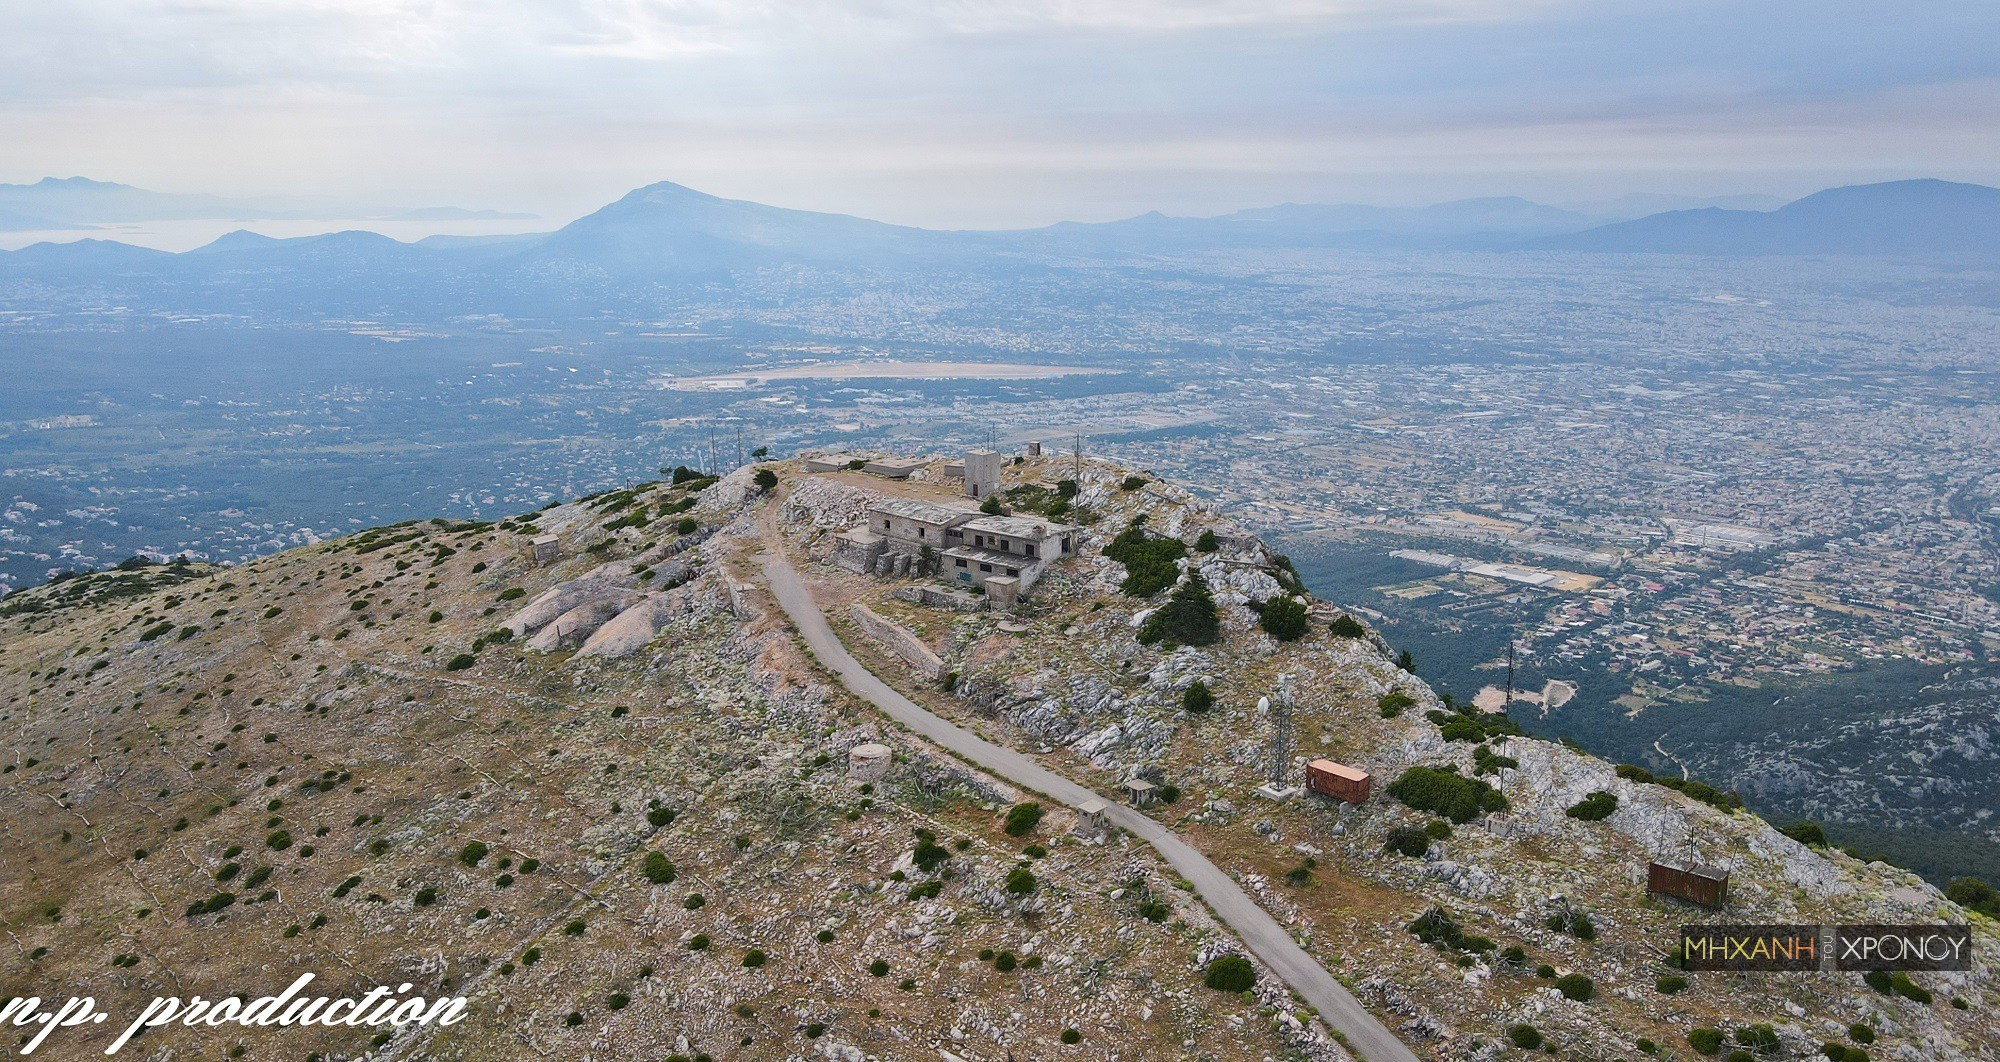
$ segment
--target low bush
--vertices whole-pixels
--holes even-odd
[[[1524,1050],[1533,1050],[1542,1047],[1544,1042],[1544,1037],[1534,1026],[1526,1024],[1517,1024],[1508,1029],[1508,1038],[1515,1046]]]
[[[656,886],[670,884],[677,878],[677,871],[673,864],[663,853],[656,851],[649,851],[643,861],[642,872],[648,881]]]
[[[1260,621],[1261,627],[1275,639],[1281,642],[1295,641],[1307,632],[1309,625],[1309,617],[1305,604],[1294,597],[1284,596],[1271,598],[1264,605]]]
[[[1234,955],[1225,955],[1212,960],[1204,972],[1204,983],[1207,987],[1221,991],[1235,993],[1247,991],[1255,985],[1256,979],[1255,969],[1245,957]]]
[[[1720,1052],[1724,1039],[1722,1032],[1711,1028],[1699,1028],[1690,1031],[1687,1035],[1688,1043],[1693,1050],[1704,1056],[1713,1056]]]
[[[1191,714],[1199,714],[1207,712],[1212,708],[1214,699],[1212,690],[1205,681],[1197,680],[1184,690],[1181,699],[1182,709]]]
[[[1582,800],[1568,808],[1566,813],[1569,817],[1588,822],[1600,821],[1609,817],[1615,812],[1618,806],[1618,800],[1615,795],[1605,791],[1596,791],[1591,793]]]
[[[1589,977],[1576,972],[1557,978],[1553,986],[1567,998],[1574,1001],[1589,1001],[1594,995],[1594,984]]]
[[[1422,827],[1411,825],[1403,825],[1392,828],[1389,832],[1385,846],[1385,850],[1413,858],[1420,858],[1427,852],[1432,842],[1432,837]]]
[[[1508,806],[1505,797],[1496,789],[1476,778],[1467,778],[1447,769],[1414,765],[1387,788],[1390,794],[1409,807],[1442,815],[1456,823],[1468,822],[1485,812],[1504,811]]]
[[[1005,818],[1003,829],[1007,835],[1017,837],[1024,836],[1033,830],[1043,818],[1044,810],[1039,803],[1030,801],[1015,805],[1008,812]]]

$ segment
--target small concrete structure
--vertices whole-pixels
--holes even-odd
[[[872,574],[884,552],[884,538],[864,525],[838,533],[835,537],[835,545],[830,559],[833,564],[859,574]]]
[[[807,457],[803,463],[804,471],[811,473],[825,473],[843,470],[856,461],[865,461],[865,459],[849,453],[834,453]]]
[[[1256,788],[1255,792],[1260,796],[1278,803],[1286,802],[1299,794],[1301,790],[1298,786],[1282,786],[1275,783],[1267,783]]]
[[[856,745],[850,750],[848,774],[850,781],[861,783],[878,781],[887,775],[893,763],[893,752],[888,746],[873,742]]]
[[[971,498],[982,499],[998,490],[1001,482],[1002,455],[994,451],[982,449],[967,452],[963,460],[964,495]]]
[[[1043,444],[1037,440],[1026,444],[1025,455],[1030,458],[1038,458],[1042,456],[1043,452]]]
[[[885,478],[898,480],[905,479],[925,466],[927,462],[917,459],[891,457],[869,461],[863,468],[865,472]]]
[[[562,556],[560,541],[556,535],[548,534],[535,537],[532,541],[532,558],[535,565],[544,565],[558,561]]]
[[[1077,819],[1071,833],[1083,840],[1094,842],[1101,842],[1110,838],[1112,827],[1108,814],[1108,804],[1100,799],[1090,799],[1077,807]]]
[[[1135,778],[1125,782],[1123,786],[1133,806],[1142,808],[1151,806],[1157,798],[1157,788],[1154,784],[1143,779]]]

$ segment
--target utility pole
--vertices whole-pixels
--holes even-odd
[[[1508,643],[1505,698],[1502,709],[1503,713],[1510,711],[1514,697],[1515,679],[1515,641],[1510,632],[1510,638]]]
[[[1074,468],[1073,479],[1081,486],[1082,441],[1083,437],[1080,429],[1075,431],[1075,441],[1073,455]]]

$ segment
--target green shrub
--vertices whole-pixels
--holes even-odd
[[[709,947],[710,939],[706,934],[696,934],[688,940],[687,945],[688,949],[692,951],[704,951]]]
[[[269,848],[276,851],[281,851],[290,847],[293,841],[289,833],[281,829],[274,831],[267,836],[266,843]]]
[[[1467,778],[1451,770],[1422,766],[1409,767],[1389,788],[1390,794],[1413,809],[1439,814],[1457,823],[1468,822],[1485,812],[1504,811],[1508,806],[1506,799],[1498,790],[1475,778]]]
[[[1003,829],[1007,835],[1017,837],[1023,836],[1032,831],[1040,822],[1045,812],[1039,803],[1030,801],[1013,806],[1006,815]]]
[[[1213,529],[1204,529],[1198,538],[1195,547],[1198,552],[1212,553],[1220,549],[1220,543]]]
[[[993,961],[997,971],[1004,973],[1012,972],[1018,966],[1018,959],[1012,951],[1000,951]]]
[[[1264,630],[1281,643],[1292,641],[1304,635],[1309,627],[1309,617],[1305,604],[1294,597],[1273,597],[1264,603],[1260,623]]]
[[[890,964],[885,960],[878,958],[871,963],[869,967],[869,973],[873,976],[878,978],[885,977],[890,971]]]
[[[459,861],[468,867],[476,867],[489,853],[488,845],[476,840],[466,844],[459,854]]]
[[[1400,715],[1403,710],[1415,704],[1415,700],[1408,695],[1398,690],[1393,690],[1379,697],[1377,704],[1379,712],[1382,718],[1394,718]]]
[[[778,483],[778,477],[773,470],[766,468],[759,468],[753,477],[753,482],[758,489],[768,491],[775,488]]]
[[[1950,881],[1945,890],[1947,898],[1962,906],[2000,920],[2000,891],[1982,880],[1969,877],[1961,877]]]
[[[1567,998],[1574,1001],[1589,1001],[1594,995],[1594,984],[1590,978],[1576,972],[1557,978],[1553,986]]]
[[[476,658],[470,653],[461,653],[451,658],[446,665],[446,670],[451,671],[463,670],[472,667],[476,662]]]
[[[1190,572],[1186,581],[1174,589],[1167,603],[1156,610],[1146,621],[1137,638],[1143,645],[1164,642],[1170,645],[1209,646],[1220,640],[1220,626],[1214,602],[1206,582],[1198,572]]]
[[[1204,985],[1223,992],[1238,993],[1247,991],[1255,985],[1256,979],[1255,969],[1245,957],[1234,955],[1225,955],[1212,960],[1204,972]]]
[[[1134,474],[1126,477],[1121,484],[1121,489],[1125,491],[1133,491],[1143,488],[1149,480],[1143,475]]]
[[[1178,538],[1149,538],[1136,523],[1119,534],[1103,551],[1105,556],[1125,566],[1127,574],[1120,587],[1122,593],[1135,597],[1150,597],[1174,584],[1179,574],[1177,562],[1187,554],[1186,546]]]
[[[1863,974],[1864,983],[1883,995],[1893,994],[1893,984],[1887,971],[1871,970]]]
[[[1618,808],[1618,800],[1615,795],[1605,791],[1594,791],[1584,799],[1567,809],[1567,816],[1586,822],[1596,822],[1610,817]]]
[[[1656,982],[1656,989],[1660,994],[1673,995],[1685,990],[1688,986],[1687,978],[1676,975],[1669,975],[1659,978]]]
[[[1719,1052],[1724,1041],[1723,1032],[1710,1028],[1699,1028],[1690,1031],[1686,1037],[1691,1048],[1703,1056],[1714,1056]]]
[[[1420,858],[1428,851],[1433,839],[1422,827],[1411,825],[1403,825],[1392,828],[1389,832],[1385,846],[1385,850],[1398,853],[1411,858]]]
[[[692,517],[684,517],[677,522],[675,527],[677,534],[685,536],[692,534],[698,529],[698,521]]]
[[[649,850],[643,862],[642,871],[647,880],[654,885],[663,885],[670,884],[676,879],[677,873],[673,864],[663,853]]]
[[[670,808],[655,804],[646,810],[646,817],[649,824],[656,829],[663,828],[671,824],[677,816],[677,812]]]
[[[1545,1041],[1542,1035],[1533,1025],[1523,1024],[1517,1024],[1508,1029],[1508,1038],[1515,1046],[1524,1050],[1533,1050],[1541,1047]]]
[[[950,851],[937,843],[927,832],[919,834],[919,842],[915,849],[913,857],[916,867],[929,874],[951,856]],[[1013,815],[1009,813],[1010,826]],[[1035,818],[1039,819],[1039,808]]]
[[[1876,1035],[1872,1027],[1864,1024],[1857,1023],[1850,1026],[1849,1033],[1850,1039],[1859,1044],[1870,1044],[1875,1041]]]
[[[1182,709],[1191,714],[1200,714],[1208,711],[1213,707],[1214,698],[1212,690],[1205,681],[1197,680],[1183,691],[1181,702]]]
[[[1066,1045],[1075,1045],[1081,1042],[1082,1036],[1079,1030],[1072,1028],[1066,1028],[1061,1033],[1059,1038],[1061,1042]]]
[[[766,954],[760,949],[752,948],[747,951],[743,957],[741,965],[746,968],[758,968],[766,964],[767,958]]]
[[[1916,1002],[1927,1005],[1933,1001],[1933,993],[1912,981],[1907,974],[1898,970],[1890,975],[1891,986],[1894,992]]]
[[[1818,823],[1802,820],[1780,831],[1786,836],[1805,845],[1822,848],[1827,846],[1828,842],[1823,829]]]
[[[437,889],[432,886],[425,886],[417,891],[413,898],[413,904],[417,907],[429,906],[435,903],[437,898]]]
[[[1023,895],[1033,892],[1037,886],[1036,876],[1026,867],[1016,867],[1008,875],[1005,881],[1005,889],[1009,894],[1018,895]]]
[[[519,599],[525,596],[525,589],[520,587],[510,587],[501,591],[497,596],[497,600],[502,601],[510,601]]]
[[[1776,1051],[1782,1043],[1771,1024],[1757,1024],[1737,1028],[1735,1032],[1735,1040],[1738,1044],[1760,1053],[1768,1054]]]

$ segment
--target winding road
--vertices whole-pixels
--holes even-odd
[[[1342,1036],[1350,1050],[1368,1062],[1417,1062],[1417,1056],[1371,1014],[1321,965],[1297,945],[1289,933],[1217,866],[1161,824],[1046,768],[1024,753],[988,741],[935,715],[893,689],[850,654],[828,623],[801,577],[774,542],[769,542],[759,559],[769,587],[794,626],[822,664],[842,678],[850,690],[911,731],[998,776],[1074,808],[1097,798],[1108,802],[1110,820],[1152,846],[1239,937],[1248,949],[1319,1013],[1322,1020]]]

